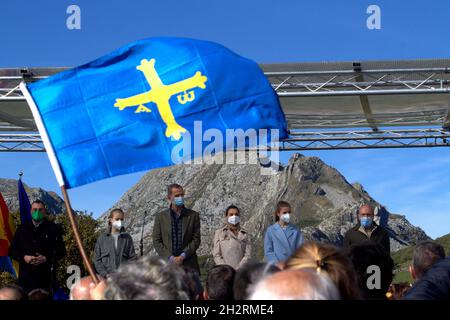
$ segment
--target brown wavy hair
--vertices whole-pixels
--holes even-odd
[[[297,249],[296,251],[286,262],[285,269],[311,269],[316,270],[317,273],[326,275],[331,279],[338,289],[343,300],[348,300],[361,299],[361,294],[358,286],[357,275],[353,268],[352,264],[348,257],[337,248],[331,245],[315,242],[307,242]]]
[[[275,222],[277,222],[279,221],[279,217],[278,214],[281,210],[283,208],[287,207],[292,208],[290,204],[288,202],[284,201],[279,201],[277,204],[276,211],[274,213],[274,218]]]

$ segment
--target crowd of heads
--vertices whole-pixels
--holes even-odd
[[[135,261],[123,264],[117,271],[107,279],[101,279],[100,285],[95,285],[90,277],[83,278],[71,288],[70,299],[75,300],[208,300],[345,300],[372,299],[400,299],[411,286],[392,283],[394,265],[389,255],[376,244],[363,244],[344,250],[331,245],[317,242],[305,242],[281,267],[261,262],[252,262],[235,271],[230,265],[217,265],[210,269],[203,286],[197,273],[186,267],[182,267],[156,256],[145,256]],[[437,260],[445,258],[445,254],[441,245],[429,241],[416,245],[411,266],[413,275],[417,281]],[[45,290],[37,289],[27,294],[19,286],[9,285],[0,289],[0,300],[49,300],[51,295]],[[379,266],[381,273],[381,287],[369,289],[367,285],[368,278],[367,267],[371,265]]]
[[[332,245],[315,242],[306,242],[295,253],[281,268],[267,263],[248,263],[238,270],[226,265],[217,265],[208,271],[204,288],[197,273],[168,262],[158,257],[143,257],[136,261],[125,264],[114,274],[104,282],[102,292],[99,297],[108,300],[203,300],[332,300],[345,300],[401,298],[406,290],[399,285],[391,285],[394,264],[387,253],[376,245],[360,245],[345,251]],[[365,267],[374,264],[380,266],[381,274],[381,287],[370,290],[366,287],[367,277]],[[72,290],[72,299],[86,299],[93,287],[91,282],[85,291],[75,286]],[[81,281],[89,282],[88,277]],[[418,248],[423,248],[421,243]]]

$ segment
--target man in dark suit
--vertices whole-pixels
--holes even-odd
[[[200,245],[201,240],[200,231],[200,219],[198,213],[185,207],[184,204],[184,191],[181,185],[175,184],[171,184],[168,188],[168,199],[170,203],[170,207],[156,214],[153,230],[153,241],[154,247],[160,257],[171,261],[178,265],[183,265],[189,267],[200,273],[196,251]]]

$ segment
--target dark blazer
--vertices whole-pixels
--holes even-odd
[[[383,228],[377,225],[375,229],[373,230],[369,240],[366,234],[358,230],[361,226],[359,222],[356,226],[347,231],[344,237],[344,246],[345,248],[349,247],[354,244],[357,244],[369,241],[380,245],[390,254],[390,240],[388,232]]]
[[[98,237],[94,250],[94,265],[96,270],[102,277],[106,278],[107,275],[115,272],[122,263],[128,261],[137,259],[132,238],[128,233],[122,232],[119,234],[117,244],[117,250],[115,247],[115,242],[113,237],[110,232],[105,232]]]
[[[199,214],[192,210],[185,208],[182,217],[182,246],[187,258],[183,262],[182,264],[192,268],[198,272],[200,272],[196,251],[199,247],[201,242],[200,227],[200,221]],[[155,220],[152,234],[154,247],[160,257],[167,259],[172,255],[172,226],[170,209],[165,209],[155,215]]]
[[[52,278],[56,275],[51,273],[52,263],[53,265],[53,270],[56,270],[55,263],[66,255],[66,251],[62,236],[62,231],[60,226],[54,223],[44,219],[38,227],[35,227],[32,222],[25,223],[19,226],[13,238],[9,251],[9,255],[14,259],[19,261],[19,283],[22,288],[28,292],[37,288],[42,288],[47,290],[51,290],[52,282]],[[24,261],[24,256],[29,255],[34,256],[40,254],[46,257],[47,261],[39,266],[35,266],[28,264]]]

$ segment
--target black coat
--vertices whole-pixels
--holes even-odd
[[[450,300],[450,257],[448,257],[436,263],[429,269],[425,273],[413,286],[406,294],[403,299],[408,300]]]
[[[57,225],[44,219],[41,224],[37,227],[31,222],[19,226],[13,238],[9,251],[9,256],[18,261],[19,261],[19,283],[22,288],[28,292],[34,289],[39,288],[51,290],[53,276],[51,272],[52,265],[65,256],[66,252],[60,227]],[[46,257],[47,261],[37,266],[28,265],[24,260],[25,255],[34,256],[40,254]]]
[[[356,226],[347,231],[344,237],[344,247],[347,248],[351,246],[351,245],[363,243],[369,241],[380,245],[384,248],[390,253],[390,241],[388,232],[384,228],[377,226],[373,231],[369,239],[367,235],[359,230],[361,226],[359,222]]]

